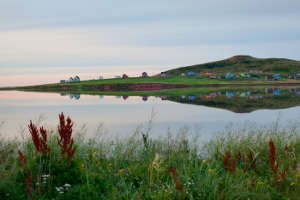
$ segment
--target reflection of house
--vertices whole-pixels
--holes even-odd
[[[147,101],[148,100],[148,96],[143,96],[142,99],[143,101]]]
[[[80,94],[71,94],[69,95],[70,99],[71,99],[75,98],[73,99],[78,100],[80,99]]]
[[[100,95],[98,96],[100,100],[101,99],[103,98],[103,95]]]
[[[228,91],[226,91],[226,95],[228,98],[232,98],[234,96],[234,92]]]
[[[188,96],[189,100],[194,100],[196,98],[195,95],[192,95]]]
[[[122,96],[123,100],[129,99],[128,98],[128,96]]]
[[[183,95],[182,94],[181,99],[185,99],[186,97],[187,96]]]
[[[161,100],[167,100],[167,96],[161,96]]]

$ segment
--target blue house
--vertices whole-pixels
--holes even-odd
[[[195,73],[193,72],[188,72],[188,75],[191,76],[195,76]]]
[[[274,74],[273,77],[274,80],[277,80],[281,78],[281,75],[279,74]]]
[[[230,72],[228,72],[225,77],[226,79],[230,79],[234,78],[234,75]]]

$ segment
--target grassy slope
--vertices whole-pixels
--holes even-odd
[[[233,57],[219,61],[183,67],[167,71],[167,74],[174,75],[178,75],[183,72],[187,72],[192,71],[196,73],[199,73],[208,71],[217,73],[238,72],[247,72],[251,69],[261,70],[265,73],[280,73],[285,75],[296,72],[300,71],[300,62],[298,61],[288,59],[276,58],[271,58],[265,59],[257,58],[249,56],[235,56]]]

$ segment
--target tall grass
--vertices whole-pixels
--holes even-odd
[[[273,126],[267,127],[250,126],[239,129],[232,128],[225,130],[223,134],[200,147],[196,137],[191,139],[185,128],[176,137],[170,132],[166,137],[154,138],[150,137],[150,127],[144,131],[138,130],[126,139],[106,138],[100,135],[91,139],[85,139],[83,135],[69,135],[69,141],[74,140],[73,146],[68,150],[75,150],[71,158],[62,153],[62,146],[58,144],[57,138],[61,138],[60,130],[47,130],[47,146],[51,151],[38,151],[32,139],[28,138],[20,142],[13,140],[9,141],[4,139],[0,140],[0,199],[139,199],[298,199],[300,188],[300,140],[298,127],[282,128],[276,122]],[[19,158],[18,149],[26,159],[26,164]],[[28,186],[28,176],[32,184]]]

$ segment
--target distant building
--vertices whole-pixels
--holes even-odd
[[[99,80],[103,80],[103,76],[99,76],[98,78]]]
[[[281,78],[281,75],[279,74],[274,74],[273,77],[274,80],[277,80]]]
[[[64,80],[60,80],[60,83],[65,83],[67,81]]]
[[[143,72],[142,75],[142,77],[148,77],[148,76],[147,72]]]
[[[73,77],[70,77],[68,81],[69,82],[73,82],[74,81]]]
[[[268,80],[273,80],[273,76],[271,75],[267,75],[265,79]]]
[[[123,74],[122,77],[123,78],[128,78],[128,75],[127,74]]]
[[[73,79],[73,82],[80,82],[80,77],[79,76],[75,76]]]
[[[160,76],[162,77],[166,77],[167,75],[167,73],[165,72],[161,72]]]
[[[188,72],[188,75],[191,76],[195,76],[195,73],[191,71],[192,72]]]
[[[216,74],[212,74],[208,77],[211,79],[216,79],[217,78]]]

